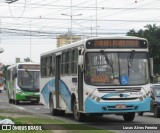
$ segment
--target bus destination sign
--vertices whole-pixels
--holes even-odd
[[[100,48],[98,49],[105,48],[147,48],[147,41],[143,40],[135,40],[131,39],[133,40],[126,39],[128,40],[124,39],[113,39],[115,40],[111,39],[103,39],[101,40],[91,40],[87,41],[86,46],[86,48],[91,49]]]
[[[18,67],[18,69],[26,69],[39,70],[40,68],[40,66],[39,65],[27,64],[20,64]]]

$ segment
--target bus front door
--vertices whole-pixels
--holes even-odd
[[[60,108],[60,103],[59,99],[60,93],[60,88],[59,84],[60,80],[60,64],[61,56],[59,55],[57,56],[56,57],[56,71],[55,75],[56,73],[55,78],[55,87],[56,101],[56,107],[57,109]]]

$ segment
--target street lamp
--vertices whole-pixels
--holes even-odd
[[[92,36],[92,30],[96,28],[96,37],[97,35],[97,28],[101,26],[97,26],[93,27],[92,26],[90,27],[91,33],[91,38]]]

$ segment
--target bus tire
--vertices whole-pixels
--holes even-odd
[[[64,116],[65,114],[65,110],[58,110],[58,115],[60,116]]]
[[[129,113],[123,114],[124,121],[132,122],[133,121],[135,117],[135,113],[133,112],[134,113]]]
[[[54,104],[52,95],[50,95],[49,100],[49,107],[51,115],[54,116],[56,115],[56,110],[54,108]]]
[[[73,107],[73,115],[75,120],[79,122],[81,122],[85,121],[85,114],[83,113],[78,112],[78,109],[77,104],[75,99],[74,98]]]
[[[13,100],[9,99],[9,103],[12,103],[12,101]]]
[[[138,112],[138,116],[143,116],[143,112]]]
[[[160,109],[156,106],[155,105],[154,112],[154,117],[156,118],[160,118]]]
[[[18,105],[19,104],[19,100],[15,100],[15,104]]]

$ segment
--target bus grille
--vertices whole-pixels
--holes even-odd
[[[132,105],[130,106],[126,106],[126,108],[117,108],[114,106],[101,107],[103,108],[103,110],[113,111],[126,110],[134,110],[138,108],[138,106],[134,106]]]
[[[134,88],[97,88],[100,93],[105,93],[118,92],[122,92],[120,93],[125,92],[140,92],[141,90],[141,88],[136,88],[138,87]]]
[[[101,98],[104,100],[134,100],[139,98],[137,97],[125,98],[120,98],[122,97],[118,98]]]

